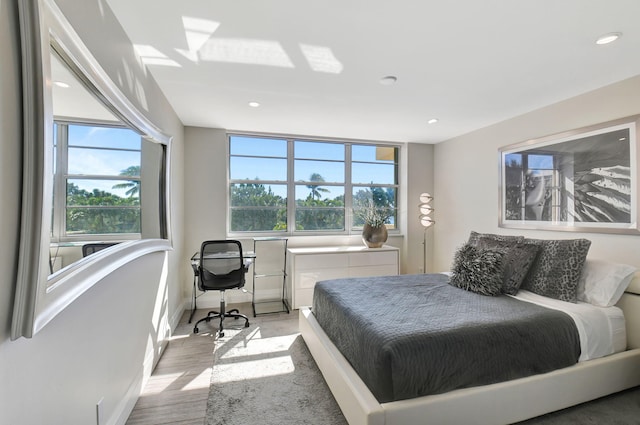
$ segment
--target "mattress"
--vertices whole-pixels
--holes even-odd
[[[340,279],[316,283],[312,311],[322,328],[380,402],[400,400],[504,381],[546,372],[576,364],[581,352],[579,333],[572,317],[564,312],[509,297],[491,297],[475,294],[449,285],[447,275],[433,274]]]
[[[575,322],[580,338],[581,354],[578,361],[584,361],[601,357],[626,350],[627,345],[625,320],[622,310],[617,307],[598,307],[585,302],[572,303],[561,301],[538,295],[526,290],[520,290],[514,298],[564,312],[570,316]]]

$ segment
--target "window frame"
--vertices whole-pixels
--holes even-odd
[[[228,237],[279,236],[319,236],[340,235],[344,236],[361,235],[362,227],[354,227],[353,204],[353,189],[360,187],[367,187],[395,188],[395,211],[394,220],[388,230],[390,235],[400,235],[401,216],[400,218],[401,190],[400,178],[401,174],[401,150],[403,145],[399,143],[350,139],[338,139],[307,136],[264,133],[228,132],[226,136],[226,214],[226,232]],[[295,189],[301,182],[295,180],[295,161],[302,158],[296,158],[294,152],[295,142],[309,142],[332,143],[342,145],[345,149],[344,161],[337,161],[345,163],[344,183],[326,182],[322,186],[340,187],[344,189],[344,210],[345,218],[343,230],[296,230],[295,222],[296,208]],[[274,185],[286,185],[287,193],[286,215],[287,219],[287,231],[231,231],[231,185],[240,183]],[[233,136],[257,138],[285,140],[287,144],[287,178],[286,182],[271,180],[239,179],[231,179],[231,140]],[[376,184],[352,183],[352,149],[353,145],[366,145],[378,147],[395,148],[396,155],[394,164],[395,168],[394,184],[374,183]],[[249,155],[232,155],[237,156],[251,157]],[[314,158],[303,158],[307,161]],[[316,159],[321,162],[327,159]],[[257,154],[256,158],[263,157]],[[361,163],[368,161],[355,161]],[[303,183],[309,183],[306,179]]]
[[[101,175],[70,174],[68,170],[69,148],[69,126],[78,125],[78,126],[99,127],[128,130],[136,133],[122,123],[109,121],[62,118],[54,118],[55,130],[55,141],[53,148],[55,152],[54,159],[53,187],[54,193],[52,208],[51,243],[102,241],[124,241],[141,239],[142,233],[96,233],[68,234],[66,221],[68,205],[67,200],[67,180],[77,178],[89,180],[134,180],[141,183],[141,176],[129,176],[125,179],[121,176]],[[91,149],[110,151],[116,150],[121,151],[138,151],[142,156],[142,144],[138,150],[122,148],[91,147]],[[136,208],[139,212],[139,218],[142,222],[142,205],[140,201]],[[131,206],[112,206],[108,208],[116,208],[131,209]]]

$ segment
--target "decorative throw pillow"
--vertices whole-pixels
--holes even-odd
[[[586,239],[552,240],[525,239],[525,243],[537,245],[541,250],[530,269],[522,285],[522,289],[526,289],[537,294],[564,301],[577,303],[577,287],[591,242]]]
[[[607,307],[615,305],[629,285],[637,269],[630,265],[601,260],[587,259],[584,265],[577,289],[577,299],[591,304],[596,306]]]
[[[485,237],[480,237],[476,245],[480,248],[496,248],[505,250],[502,292],[508,294],[513,295],[517,293],[531,266],[536,259],[540,248],[537,245],[524,243],[518,240],[502,241]]]
[[[501,242],[518,241],[523,241],[525,238],[522,236],[518,236],[502,235],[486,233],[480,233],[473,231],[471,231],[468,241],[469,244],[476,246],[480,238],[486,238]]]
[[[484,295],[497,295],[501,294],[503,273],[503,259],[506,251],[499,249],[480,249],[468,243],[457,250],[454,259],[450,281],[451,285],[470,291]]]

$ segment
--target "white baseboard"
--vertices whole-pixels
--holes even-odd
[[[189,309],[191,307],[186,307],[184,303],[183,302],[182,308],[178,308],[171,318],[169,320],[170,333],[173,334],[173,332],[177,327],[183,314],[184,314],[185,310]]]
[[[177,327],[184,312],[184,308],[179,308],[168,321],[166,325],[160,324],[160,333],[164,335],[157,348],[146,352],[142,367],[131,383],[124,396],[120,401],[114,410],[112,416],[106,422],[107,425],[125,425],[141,393],[147,384],[156,365],[164,353],[169,344],[169,340],[174,329]]]
[[[107,425],[125,425],[136,403],[141,392],[149,377],[144,378],[144,371],[148,368],[143,366],[138,375],[134,378],[125,395],[120,401],[114,410],[113,414],[106,422]]]

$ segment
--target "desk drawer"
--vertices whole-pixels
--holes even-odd
[[[339,269],[302,270],[297,270],[294,277],[295,287],[298,288],[314,288],[316,281],[334,279],[348,276],[348,268],[341,268]]]
[[[354,267],[384,265],[396,265],[398,261],[397,260],[398,255],[396,251],[384,251],[374,252],[368,251],[370,252],[356,253],[351,253],[348,255],[349,267]]]
[[[389,265],[382,265],[362,267],[353,267],[349,268],[349,272],[348,277],[362,277],[383,276],[398,275],[398,270],[397,265],[393,264]]]
[[[348,268],[348,257],[342,254],[324,254],[320,255],[300,255],[295,257],[295,266],[297,270],[308,270],[344,268]]]

